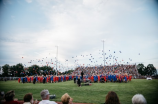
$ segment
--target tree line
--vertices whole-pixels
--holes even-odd
[[[7,76],[16,77],[22,77],[28,75],[28,76],[39,75],[57,75],[55,74],[59,75],[70,74],[75,70],[70,70],[63,72],[62,73],[57,70],[57,71],[52,67],[48,66],[44,66],[40,67],[37,65],[33,65],[29,67],[25,67],[20,63],[15,65],[10,66],[9,64],[4,64],[6,65],[2,66],[3,74],[0,76],[6,77],[4,76],[9,77]],[[155,67],[154,68],[153,64],[149,64],[146,66],[143,65],[145,64],[138,64],[137,67],[139,74],[143,75],[152,76],[152,75],[155,76],[157,75],[157,71]]]
[[[149,64],[146,66],[143,65],[145,64],[138,64],[137,67],[139,74],[143,75],[146,76],[144,75],[149,76],[156,76],[157,75],[157,71],[155,67],[154,68],[153,64]]]
[[[57,72],[53,67],[47,66],[43,66],[41,67],[37,65],[33,65],[29,67],[25,67],[20,63],[15,65],[10,66],[9,64],[4,64],[6,65],[2,66],[3,74],[0,76],[7,77],[9,76],[14,77],[22,77],[28,75],[28,76],[39,75],[54,75],[59,74],[57,75],[66,74],[70,74],[70,73],[74,71],[72,70],[71,70],[63,72],[62,73],[57,70]]]

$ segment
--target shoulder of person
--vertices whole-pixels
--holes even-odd
[[[49,104],[58,104],[54,101],[50,101],[51,103]]]

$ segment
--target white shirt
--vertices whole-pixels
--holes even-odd
[[[29,102],[25,102],[22,104],[32,104]]]
[[[38,103],[40,104],[58,104],[56,102],[47,100],[43,100]]]

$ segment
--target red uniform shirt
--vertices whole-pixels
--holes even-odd
[[[19,77],[18,82],[19,84],[21,79]]]
[[[98,76],[98,81],[100,81],[100,76]]]

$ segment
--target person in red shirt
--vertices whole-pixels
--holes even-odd
[[[53,78],[54,84],[56,81],[56,76],[54,76]]]
[[[100,75],[98,75],[98,84],[100,81]]]
[[[118,79],[119,77],[119,82],[121,82],[121,75],[119,73]]]
[[[94,79],[92,75],[91,76],[91,82],[94,82]]]
[[[40,79],[40,83],[44,82],[43,81],[43,76],[41,76]]]
[[[33,83],[33,77],[32,75],[31,80]]]
[[[106,83],[106,76],[104,76],[104,79]]]
[[[30,83],[30,78],[28,76],[27,79],[28,83]]]
[[[68,74],[66,77],[66,81],[68,81],[69,77],[68,79]]]
[[[14,98],[15,94],[13,90],[9,91],[5,94],[5,96],[4,97],[6,101],[2,104],[21,104],[19,102],[14,100]]]
[[[48,75],[47,78],[46,82],[48,83]]]
[[[130,74],[129,78],[129,81],[131,81],[132,76]]]
[[[51,82],[51,80],[49,79],[51,79],[50,75],[48,81]]]
[[[40,76],[38,76],[38,83],[40,83]]]
[[[19,78],[18,78],[18,82],[19,84],[21,79]]]

